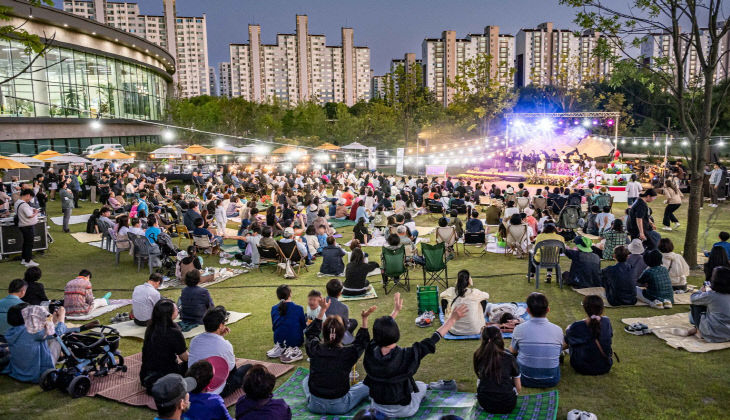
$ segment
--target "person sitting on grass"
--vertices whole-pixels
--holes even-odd
[[[505,351],[504,343],[500,329],[496,326],[487,326],[481,330],[481,342],[479,347],[473,355],[473,367],[478,379],[477,392],[477,399],[482,409],[489,413],[496,414],[509,414],[516,408],[517,396],[521,391],[520,370],[512,353]]]
[[[308,294],[308,306],[305,313],[307,325],[310,325],[312,321],[316,319],[321,311],[320,302],[323,294],[319,291],[313,288]]]
[[[108,300],[111,295],[110,291],[101,298],[95,299],[92,290],[92,285],[90,281],[92,274],[89,270],[83,269],[76,278],[68,282],[64,289],[64,306],[68,315],[86,315],[98,308],[108,305]]]
[[[575,288],[597,287],[601,285],[600,263],[601,259],[597,254],[593,252],[591,240],[584,236],[576,236],[573,241],[577,248],[576,250],[570,249],[565,249],[565,254],[571,261],[570,271],[563,273],[563,282],[568,285],[572,285]]]
[[[616,247],[626,245],[628,241],[628,236],[624,230],[623,220],[619,219],[615,219],[612,224],[610,229],[602,231],[600,235],[603,239],[600,255],[603,260],[611,260],[614,254],[614,250]]]
[[[705,341],[713,343],[730,341],[730,267],[721,266],[714,269],[709,288],[705,285],[699,292],[691,294],[690,321],[695,328],[690,330],[689,334],[696,334]]]
[[[280,302],[271,308],[271,316],[273,335],[275,346],[268,354],[271,357],[280,357],[283,363],[292,363],[303,358],[302,352],[299,348],[304,343],[303,332],[307,325],[303,308],[291,301],[291,288],[287,285],[280,285],[276,290],[276,295]],[[276,351],[278,347],[282,351]]]
[[[203,323],[203,318],[207,311],[215,306],[212,297],[207,289],[199,286],[200,280],[200,274],[198,270],[193,270],[186,273],[184,280],[186,286],[182,291],[179,299],[181,324],[180,325],[183,331],[188,331]]]
[[[11,327],[7,320],[7,315],[11,307],[23,303],[23,299],[27,291],[27,282],[22,279],[13,279],[8,286],[8,295],[0,300],[0,342],[4,342],[4,336]]]
[[[714,246],[710,252],[706,262],[703,266],[703,270],[705,274],[705,281],[707,282],[711,281],[712,275],[715,268],[720,266],[723,267],[730,267],[730,260],[727,254],[723,248],[719,246]]]
[[[243,384],[243,389],[245,393],[236,403],[235,416],[236,420],[259,420],[263,419],[278,420],[290,420],[292,416],[291,410],[284,399],[274,399],[272,394],[276,381],[276,377],[267,370],[263,365],[258,364],[251,367],[245,377]]]
[[[671,281],[668,270],[662,264],[662,253],[657,250],[652,250],[644,254],[644,261],[648,267],[641,275],[637,281],[637,299],[648,304],[653,308],[658,309],[671,309],[674,302],[674,294]],[[641,290],[640,286],[647,287]]]
[[[319,272],[320,274],[325,275],[340,276],[345,270],[345,265],[343,261],[343,258],[346,254],[344,250],[336,244],[336,239],[332,236],[327,236],[327,246],[320,251],[322,258],[322,263]]]
[[[162,276],[158,273],[152,273],[149,277],[148,281],[134,288],[132,296],[132,309],[130,316],[136,325],[145,327],[152,316],[154,306],[160,299],[160,294],[158,290],[162,283]]]
[[[186,377],[195,379],[197,387],[189,392],[190,408],[185,414],[186,420],[233,420],[229,413],[222,397],[217,394],[206,392],[209,385],[214,377],[214,369],[212,364],[207,360],[199,360],[190,366],[186,374]]]
[[[672,288],[675,290],[687,290],[687,278],[690,274],[690,268],[683,256],[674,252],[674,245],[670,238],[661,238],[658,245],[658,249],[662,254],[662,265],[667,268],[672,284]]]
[[[370,283],[367,277],[370,272],[380,267],[377,262],[365,262],[365,255],[361,248],[359,247],[353,249],[350,257],[350,261],[347,266],[345,272],[345,277],[344,288],[342,294],[346,296],[358,296],[367,293],[370,288]]]
[[[344,324],[346,329],[345,335],[342,342],[346,345],[350,344],[354,339],[352,334],[358,325],[357,320],[349,318],[349,307],[338,300],[342,297],[343,285],[341,281],[335,278],[328,281],[326,286],[327,294],[327,299],[329,303],[327,316],[339,316]]]
[[[357,222],[353,229],[353,237],[362,243],[367,247],[367,243],[371,236],[365,224],[366,220],[362,217],[360,217]]]
[[[50,300],[46,295],[44,286],[40,281],[42,274],[40,267],[29,267],[24,274],[24,280],[27,284],[27,288],[25,294],[22,298],[23,301],[33,305],[39,305],[43,302]]]
[[[565,340],[570,350],[570,363],[574,370],[580,374],[587,375],[602,375],[609,372],[613,364],[612,339],[613,332],[609,318],[602,316],[604,309],[603,299],[595,294],[583,297],[582,306],[587,315],[585,319],[575,322],[566,329]]]
[[[457,210],[450,210],[450,216],[448,220],[447,226],[452,226],[454,227],[457,239],[462,238],[464,233],[464,229],[463,224],[461,219],[459,219],[458,214],[459,214]]]
[[[395,319],[404,305],[399,292],[394,297],[394,309],[390,316],[384,316],[377,319],[373,327],[373,339],[366,348],[363,364],[367,375],[363,383],[369,387],[371,407],[390,417],[411,417],[418,411],[421,402],[426,395],[427,385],[412,378],[418,370],[421,360],[429,354],[435,353],[437,343],[453,326],[456,322],[468,314],[465,304],[455,308],[446,322],[429,337],[406,348],[399,347],[397,344],[400,339],[400,331]]]
[[[457,321],[449,332],[454,335],[470,335],[479,334],[486,324],[484,314],[489,297],[489,294],[473,287],[473,281],[468,270],[460,270],[457,276],[456,286],[444,290],[440,295],[442,309],[447,319],[450,315],[452,310],[457,307],[463,305],[468,308],[468,316]]]
[[[350,411],[369,395],[369,388],[363,383],[354,384],[351,388],[349,375],[357,361],[364,351],[370,340],[367,322],[369,317],[378,307],[373,306],[361,312],[362,324],[352,344],[344,347],[343,339],[347,332],[347,326],[339,315],[330,315],[329,307],[337,300],[319,298],[320,309],[316,319],[308,326],[305,332],[306,338],[306,350],[310,360],[310,370],[309,374],[302,383],[307,401],[307,408],[311,413],[333,415],[344,414]]]
[[[517,361],[521,374],[521,381],[523,386],[534,388],[547,388],[556,386],[560,380],[560,370],[559,361],[561,352],[565,346],[562,328],[548,321],[546,317],[550,309],[547,297],[541,293],[533,292],[526,298],[527,312],[532,318],[518,325],[514,328],[510,351],[517,356]]]
[[[638,281],[639,278],[647,266],[644,260],[644,254],[645,250],[641,240],[637,239],[633,239],[627,247],[630,253],[629,257],[627,259],[627,263],[631,268],[631,277],[634,282]]]
[[[713,248],[717,246],[721,247],[725,251],[728,258],[730,259],[730,242],[727,241],[730,240],[730,233],[725,231],[720,232],[718,237],[719,241],[713,244]],[[704,254],[707,258],[711,252],[705,251]]]
[[[155,383],[150,392],[155,402],[157,410],[157,415],[156,419],[177,420],[186,419],[182,416],[190,407],[189,393],[197,387],[194,378],[185,378],[178,374],[170,374],[161,378]]]
[[[614,256],[617,262],[615,265],[604,268],[601,272],[602,280],[602,284],[606,291],[606,299],[612,306],[635,305],[636,301],[636,283],[632,276],[632,267],[626,262],[629,255],[628,249],[624,246],[618,246],[614,248]]]
[[[214,394],[219,394],[221,398],[225,398],[240,388],[243,383],[246,373],[251,367],[250,363],[237,367],[236,364],[236,359],[232,344],[224,338],[231,330],[225,325],[228,320],[228,313],[224,306],[216,306],[206,312],[203,321],[205,332],[193,338],[190,343],[189,358],[189,363],[192,365],[201,360],[216,356],[225,359],[229,372],[225,383],[210,392]]]
[[[151,317],[145,331],[142,349],[142,363],[140,371],[140,381],[149,393],[157,379],[171,373],[184,374],[188,367],[188,354],[186,341],[179,326],[174,322],[178,315],[178,309],[170,299],[160,299],[154,306]]]

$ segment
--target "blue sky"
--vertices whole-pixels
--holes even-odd
[[[207,15],[209,59],[212,66],[229,59],[228,43],[248,43],[247,25],[254,22],[262,26],[262,42],[273,43],[277,33],[294,33],[296,14],[308,14],[310,33],[327,35],[328,45],[340,45],[340,27],[347,26],[354,28],[356,45],[371,47],[371,66],[377,75],[385,73],[392,58],[401,58],[405,52],[414,52],[420,57],[423,38],[436,37],[444,30],[455,30],[460,38],[470,33],[482,33],[485,25],[499,25],[502,32],[514,34],[521,28],[531,28],[544,21],[553,21],[557,25],[571,29],[578,29],[572,22],[575,13],[573,9],[559,5],[557,0],[296,0],[177,0],[178,15]],[[142,14],[161,14],[162,0],[138,0]],[[55,0],[57,6],[61,8],[62,0]]]

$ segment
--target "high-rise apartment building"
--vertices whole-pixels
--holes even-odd
[[[257,102],[278,101],[290,104],[313,100],[321,104],[329,102],[343,102],[350,107],[360,100],[369,100],[371,87],[370,76],[370,51],[368,47],[359,47],[354,45],[354,33],[352,28],[341,28],[342,46],[327,46],[325,35],[316,35],[308,33],[308,16],[297,14],[295,34],[277,34],[276,44],[262,44],[261,39],[261,29],[259,25],[248,25],[249,42],[245,44],[230,44],[230,90],[232,96],[240,96],[247,100]]]
[[[209,91],[211,96],[218,96],[219,92],[219,90],[217,86],[217,77],[216,70],[215,68],[211,66],[208,70],[209,86]]]
[[[371,76],[371,90],[370,95],[372,99],[377,98],[382,99],[386,97],[390,75],[387,74],[382,76]]]
[[[189,17],[177,16],[174,0],[163,0],[163,15],[142,15],[136,2],[116,2],[104,0],[63,0],[63,10],[138,35],[166,49],[176,60],[177,68],[174,75],[176,96],[187,97],[210,94],[206,17]]]
[[[231,89],[231,66],[229,62],[221,62],[218,69],[219,91],[219,96],[224,97],[230,98],[232,96]]]
[[[448,80],[453,81],[460,71],[461,65],[468,60],[476,58],[479,54],[490,54],[492,60],[491,77],[498,77],[502,86],[513,87],[512,75],[514,66],[514,37],[499,33],[499,28],[495,26],[487,26],[483,34],[471,34],[464,38],[456,38],[456,31],[443,31],[441,38],[426,38],[422,44],[422,59],[424,83],[435,95],[437,100],[446,106],[453,100],[454,89],[448,86]]]

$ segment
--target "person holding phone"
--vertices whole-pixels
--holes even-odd
[[[40,265],[32,260],[32,253],[34,238],[35,226],[38,222],[39,209],[34,208],[29,204],[35,195],[32,189],[26,188],[20,192],[20,198],[15,205],[15,210],[17,217],[17,223],[22,235],[22,257],[21,264],[27,267],[32,267]]]

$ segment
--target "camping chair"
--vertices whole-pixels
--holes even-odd
[[[430,200],[428,206],[429,213],[432,220],[437,220],[444,216],[444,209],[442,203],[439,202],[434,200]]]
[[[295,272],[296,276],[298,277],[303,265],[308,272],[305,262],[305,256],[302,256],[295,241],[285,242],[278,241],[279,253],[280,258],[279,262],[285,264],[290,264],[294,269],[294,265],[297,264]],[[277,265],[277,272],[285,271],[285,268],[282,268],[281,265]]]
[[[528,230],[528,226],[524,223],[519,225],[508,225],[506,229],[507,233],[505,239],[506,245],[505,256],[510,254],[518,256],[519,258],[523,257],[526,251],[523,246],[527,238]]]
[[[482,232],[474,232],[476,233],[465,232],[464,236],[463,247],[464,254],[470,256],[475,255],[478,257],[482,256],[486,254],[486,249],[487,243],[486,234],[483,230]],[[477,255],[477,254],[469,251],[466,245],[478,245],[482,252]]]
[[[115,257],[116,265],[118,265],[120,260],[120,254],[123,252],[129,251],[132,245],[129,238],[119,238],[114,232],[114,228],[109,228],[108,232],[112,242],[112,252],[116,253]]]
[[[458,214],[466,214],[467,212],[467,207],[466,203],[464,204],[451,206],[451,210],[456,210]]]
[[[524,212],[524,211],[528,206],[529,208],[530,201],[529,197],[528,197],[521,196],[516,199],[516,204],[519,209],[520,213]]]
[[[538,197],[534,197],[533,200],[533,205],[535,209],[544,210],[547,208],[547,199],[544,197],[540,196]]]
[[[207,252],[208,250],[212,254],[216,254],[217,247],[212,244],[208,235],[192,235],[193,243],[199,252],[202,251]]]
[[[504,196],[504,203],[506,204],[510,201],[515,201],[515,194],[513,193],[505,193]]]
[[[179,248],[181,248],[181,242],[185,239],[190,239],[191,243],[189,243],[193,246],[194,242],[187,227],[183,224],[179,224],[175,226],[175,230],[178,235],[177,242],[178,249]]]
[[[563,288],[562,273],[560,265],[560,256],[565,250],[565,246],[563,242],[556,240],[545,240],[537,243],[529,253],[527,278],[529,284],[530,278],[530,270],[533,266],[535,270],[535,282],[536,288],[539,288],[540,269],[554,269],[558,281],[561,289]],[[540,261],[538,262],[533,259],[538,252],[540,256]]]
[[[457,237],[455,228],[452,226],[448,226],[444,227],[439,227],[435,229],[436,243],[444,242],[446,248],[446,252],[454,254],[458,256],[458,250],[455,245],[456,245],[458,239]]]
[[[110,229],[113,228],[100,219],[96,219],[96,223],[98,231],[102,234],[101,241],[101,248],[106,250],[111,251],[112,237],[110,233]]]
[[[444,243],[432,245],[425,243],[421,243],[421,251],[425,261],[423,268],[424,287],[434,283],[442,285],[446,289],[449,287],[448,282],[448,278],[447,263],[445,257],[445,247]]]
[[[384,291],[387,294],[396,287],[400,287],[407,291],[410,291],[410,284],[409,273],[405,261],[406,255],[404,247],[400,246],[398,249],[392,250],[385,247],[382,248],[381,259],[382,265],[381,267]],[[392,285],[389,290],[388,286],[392,279]]]
[[[273,247],[266,247],[256,246],[259,253],[259,270],[262,271],[262,265],[267,265],[275,267],[275,271],[278,270],[278,264],[280,259],[280,255],[278,249]]]
[[[132,233],[128,233],[129,239],[134,247],[133,252],[134,259],[137,263],[139,272],[144,261],[146,260],[151,274],[154,272],[153,267],[159,264],[152,264],[157,258],[157,263],[159,263],[159,258],[161,254],[159,250],[155,251],[155,249],[149,242],[148,238],[144,236],[136,235]]]

